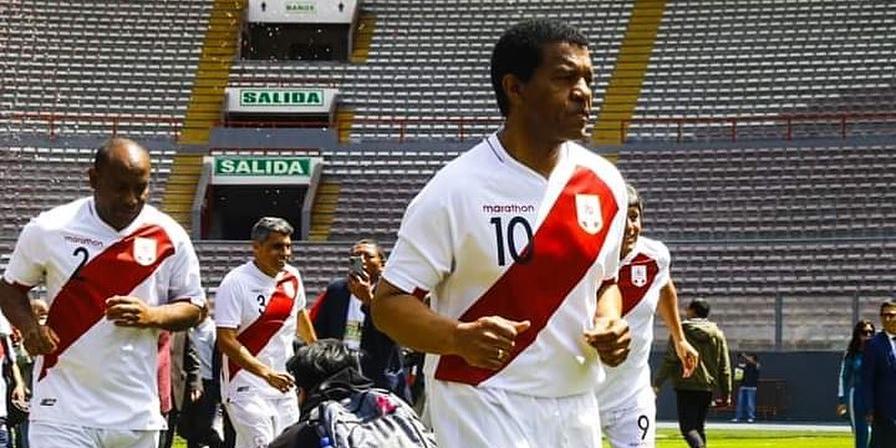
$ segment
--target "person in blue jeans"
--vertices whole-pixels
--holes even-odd
[[[862,376],[863,354],[866,343],[875,333],[875,326],[870,320],[861,320],[855,325],[850,343],[841,363],[839,379],[837,415],[849,418],[854,433],[855,443],[855,448],[867,448],[869,444],[869,431],[868,424],[864,417],[867,410],[864,401],[862,387]]]
[[[743,372],[743,378],[738,392],[736,404],[736,412],[734,422],[745,421],[752,424],[755,420],[756,400],[760,368],[759,358],[757,354],[740,353],[739,358],[739,366]]]

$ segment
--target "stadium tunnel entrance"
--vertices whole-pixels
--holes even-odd
[[[285,219],[296,229],[302,229],[302,206],[309,187],[302,185],[214,185],[209,189],[206,208],[208,227],[204,238],[226,240],[250,240],[251,228],[260,217],[273,216]]]

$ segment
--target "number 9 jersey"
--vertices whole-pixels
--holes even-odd
[[[548,179],[513,159],[504,149],[495,133],[441,169],[408,206],[383,277],[397,288],[419,296],[431,293],[431,305],[438,314],[469,322],[491,314],[518,321],[530,320],[532,326],[517,337],[515,346],[502,369],[493,371],[472,367],[458,356],[427,355],[426,374],[431,378],[545,397],[561,397],[591,391],[603,373],[595,350],[584,342],[583,332],[592,328],[598,289],[603,281],[616,279],[627,201],[623,179],[612,164],[581,146],[569,141],[561,146],[555,168]]]

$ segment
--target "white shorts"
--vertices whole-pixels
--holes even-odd
[[[656,399],[652,388],[648,386],[642,389],[636,396],[634,402],[625,404],[609,409],[600,409],[600,421],[602,425],[602,430],[613,448],[654,448],[656,438]]]
[[[243,392],[238,392],[225,400],[225,406],[230,420],[236,433],[235,448],[253,448],[266,447],[285,429],[299,420],[299,411],[297,397],[293,392],[285,394],[281,397],[274,398],[262,395],[250,389]]]
[[[595,424],[599,417],[595,395],[591,393],[562,397],[537,397],[491,388],[479,388],[464,384],[433,380],[426,382],[429,411],[439,448],[495,447],[524,448],[556,447],[601,448],[599,424]]]
[[[138,431],[134,430],[117,430],[85,427],[40,421],[31,421],[29,425],[28,436],[29,445],[33,447],[48,448],[94,448],[98,447],[111,448],[158,448],[159,430]]]

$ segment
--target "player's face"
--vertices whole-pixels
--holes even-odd
[[[891,334],[896,334],[896,307],[892,306],[884,307],[881,313],[881,319],[882,325],[885,331]]]
[[[527,122],[545,134],[547,140],[557,143],[569,140],[577,140],[586,136],[585,126],[589,122],[592,103],[592,94],[591,85],[593,78],[590,54],[586,47],[563,42],[544,44],[542,51],[542,63],[535,71],[532,77],[522,88],[523,107],[522,112],[527,115]]]
[[[98,170],[90,169],[90,182],[94,190],[95,206],[100,217],[108,224],[117,230],[125,228],[140,214],[149,194],[150,168],[148,159],[144,160],[124,162],[117,160],[111,160]]]
[[[282,233],[272,232],[262,244],[253,240],[253,251],[256,265],[266,274],[273,276],[283,269],[291,257],[292,247],[291,237]]]
[[[351,256],[361,257],[363,261],[363,265],[366,272],[371,278],[377,278],[383,269],[384,260],[379,255],[376,246],[369,244],[358,244],[353,247]]]
[[[638,206],[629,206],[627,214],[626,224],[621,255],[623,257],[630,253],[634,246],[641,232],[642,228],[641,212]]]

